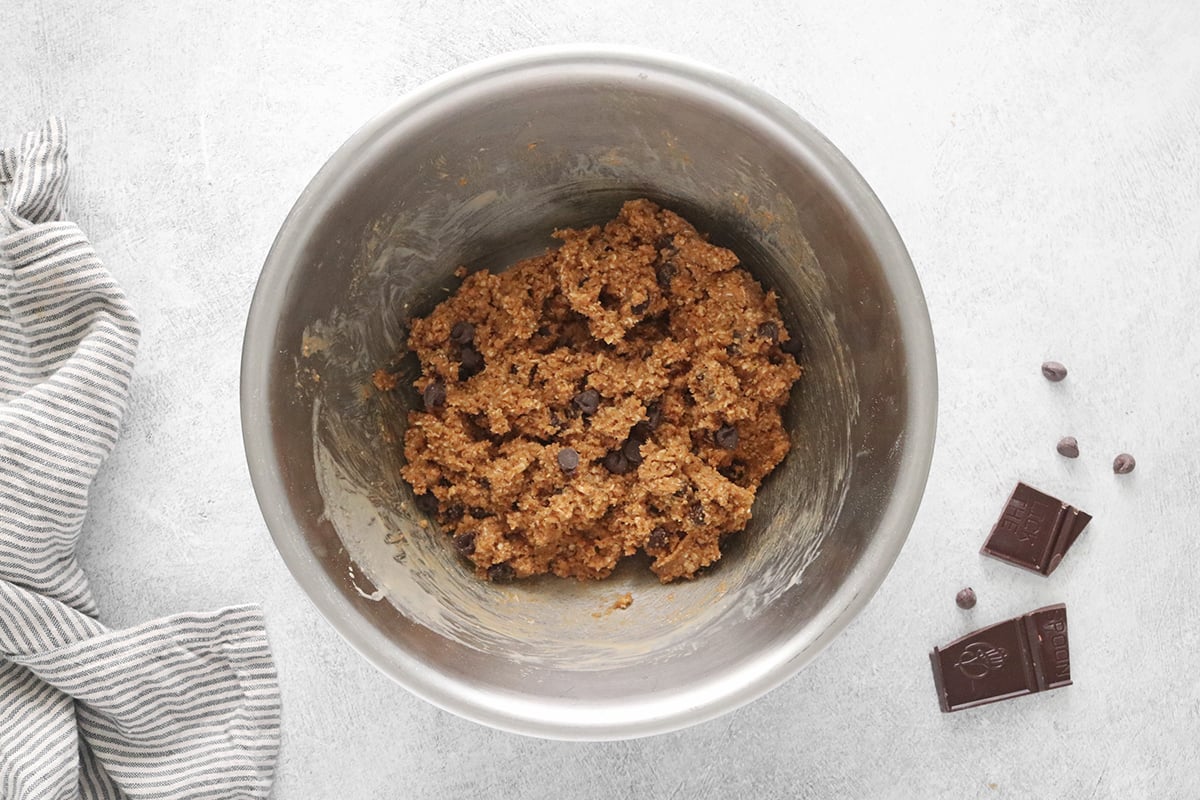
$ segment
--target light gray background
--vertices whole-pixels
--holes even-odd
[[[264,605],[282,682],[284,737],[275,794],[278,799],[479,795],[485,797],[1194,797],[1200,794],[1197,591],[1197,399],[1200,395],[1197,313],[1200,287],[1200,5],[1170,2],[759,3],[613,1],[597,5],[471,0],[452,12],[437,2],[181,2],[145,12],[134,3],[10,2],[0,16],[0,142],[58,112],[71,126],[72,211],[141,311],[144,338],[124,437],[97,483],[82,556],[108,623],[122,625],[186,609],[258,600]],[[244,319],[260,266],[285,213],[322,162],[360,123],[418,84],[468,60],[530,45],[588,39],[656,47],[711,63],[772,92],[820,127],[858,166],[896,220],[925,286],[937,339],[942,379],[938,447],[922,511],[893,572],[868,608],[812,666],[762,701],[693,730],[639,741],[601,744],[548,743],[487,730],[434,709],[373,671],[321,620],[286,572],[262,523],[244,465],[238,419],[238,363]],[[1057,600],[1070,606],[1074,687],[950,716],[937,712],[926,651],[977,626]],[[976,550],[1017,477],[1066,497],[1097,518],[1049,580],[980,557]],[[1037,369],[1047,356],[1071,367],[1067,383],[1048,385]],[[1053,443],[1067,432],[1078,437],[1083,455],[1076,463],[1058,458]],[[1122,449],[1139,457],[1135,474],[1116,478],[1108,465]],[[958,611],[952,597],[966,583],[980,594],[974,612]]]

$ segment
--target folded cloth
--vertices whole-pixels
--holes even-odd
[[[268,795],[279,745],[279,693],[260,608],[252,606],[173,616],[124,630],[110,630],[100,623],[86,577],[74,557],[92,480],[117,440],[139,338],[139,324],[123,293],[76,224],[62,220],[67,171],[66,137],[62,121],[53,118],[11,150],[0,150],[0,446],[0,796],[9,800],[60,798],[260,798]]]

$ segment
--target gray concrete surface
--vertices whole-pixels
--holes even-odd
[[[1195,455],[1200,374],[1196,313],[1200,289],[1200,5],[1174,2],[968,3],[603,3],[466,2],[454,11],[430,2],[189,2],[157,4],[8,1],[0,28],[0,142],[53,113],[65,114],[73,131],[73,212],[139,307],[146,329],[125,435],[97,484],[82,557],[107,621],[118,626],[173,611],[247,601],[264,603],[281,676],[285,719],[276,798],[495,797],[1194,797],[1199,795],[1200,680],[1192,662],[1200,648],[1196,615],[1200,471]],[[925,285],[937,336],[942,380],[939,443],[924,507],[898,563],[871,605],[811,667],[761,701],[696,729],[640,741],[600,744],[547,743],[494,732],[434,709],[389,682],[353,653],[316,614],[276,556],[250,489],[239,437],[237,386],[242,327],[259,268],[284,214],[322,161],[366,118],[417,84],[468,60],[529,45],[598,39],[654,47],[706,61],[773,92],[815,123],[858,165],[897,221]],[[926,650],[976,626],[1056,600],[1069,604],[1076,686],[948,717],[937,712]],[[1044,579],[977,556],[977,546],[1018,476],[1071,499],[1097,518],[1054,576]],[[1037,372],[1046,356],[1069,364],[1069,382],[1052,387]],[[1075,463],[1058,458],[1053,443],[1066,432],[1077,436],[1084,455]],[[1135,474],[1115,478],[1108,464],[1123,449],[1139,457]],[[981,597],[973,613],[956,609],[953,595],[969,583]]]

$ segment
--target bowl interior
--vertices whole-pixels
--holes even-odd
[[[246,435],[256,489],[283,556],[327,618],[375,663],[427,698],[475,719],[515,730],[563,736],[611,736],[675,727],[761,693],[810,658],[876,589],[903,541],[924,484],[932,438],[932,354],[922,299],[898,236],[861,179],[821,136],[766,96],[663,61],[578,55],[502,63],[442,81],[365,128],[335,156],[302,197],[274,247],[252,308],[245,369]],[[636,558],[599,584],[542,578],[503,586],[478,581],[454,555],[448,539],[414,507],[411,491],[398,475],[406,410],[420,402],[410,385],[418,367],[404,346],[409,319],[426,314],[456,285],[455,267],[498,269],[553,246],[552,229],[604,222],[628,199],[645,196],[671,208],[734,252],[763,285],[779,293],[786,324],[803,339],[805,372],[785,415],[793,450],[760,491],[750,526],[728,543],[723,561],[696,581],[663,586]],[[374,391],[370,374],[385,365],[405,375],[394,393]],[[635,599],[627,610],[610,607],[626,591]]]

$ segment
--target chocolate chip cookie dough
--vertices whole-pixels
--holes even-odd
[[[801,370],[794,357],[798,345],[782,324],[774,292],[764,292],[730,251],[710,244],[688,222],[644,199],[626,203],[615,220],[602,227],[556,232],[560,249],[519,263],[502,273],[475,272],[427,317],[413,322],[408,345],[419,357],[423,373],[416,383],[425,409],[409,412],[403,476],[412,486],[423,510],[434,514],[460,554],[474,562],[478,576],[498,581],[547,573],[582,579],[606,578],[621,558],[644,550],[662,582],[689,577],[719,558],[721,538],[745,528],[758,486],[789,451],[780,413]]]

